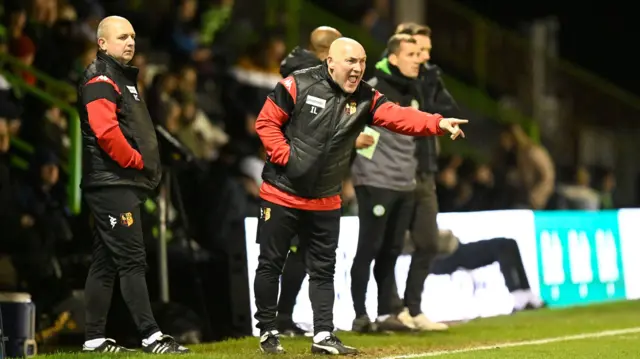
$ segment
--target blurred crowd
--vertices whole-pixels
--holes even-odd
[[[39,0],[4,0],[0,37],[0,54],[6,54],[58,81],[56,87],[47,92],[66,102],[74,102],[77,82],[84,69],[96,57],[96,25],[105,15],[118,14],[129,18],[138,32],[136,54],[132,64],[140,69],[139,91],[155,121],[183,143],[192,154],[192,161],[172,165],[185,211],[175,205],[169,209],[170,238],[194,242],[203,252],[225,253],[238,225],[247,217],[258,216],[258,193],[265,154],[255,130],[254,123],[267,95],[280,79],[280,64],[287,54],[283,32],[277,28],[265,28],[256,24],[254,2],[238,0],[161,0],[157,1]],[[41,87],[39,80],[30,72],[11,62],[2,62],[7,77],[0,72],[0,229],[0,289],[20,289],[31,292],[43,312],[53,311],[71,295],[73,289],[82,287],[91,244],[85,216],[72,216],[67,207],[68,160],[70,155],[69,116],[65,109],[13,85],[18,81]],[[616,179],[610,170],[581,167],[560,175],[545,147],[533,142],[519,126],[505,127],[491,162],[479,162],[453,154],[442,154],[438,179],[438,199],[441,212],[522,208],[545,209],[586,209],[615,208],[612,197]],[[341,15],[359,23],[377,39],[384,42],[395,28],[384,12],[389,1],[378,1],[361,12],[359,8]],[[154,248],[158,234],[157,198],[150,198],[143,222],[149,245]],[[345,215],[356,215],[355,193],[349,179],[345,179],[343,194]],[[559,178],[572,179],[560,183]]]

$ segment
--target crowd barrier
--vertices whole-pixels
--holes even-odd
[[[544,211],[514,210],[439,214],[438,223],[441,229],[450,229],[464,243],[500,237],[512,238],[517,241],[527,276],[533,292],[538,295],[551,307],[574,306],[606,301],[640,298],[640,208],[608,211]],[[498,263],[470,271],[461,270],[449,275],[429,275],[425,283],[422,305],[424,313],[433,321],[461,321],[513,313],[514,300],[507,288]],[[342,217],[335,276],[334,320],[336,329],[349,330],[355,316],[350,291],[350,270],[357,246],[359,225],[357,217]],[[251,315],[255,314],[253,284],[259,251],[256,239],[257,218],[247,218],[245,222],[249,283],[251,298]],[[312,328],[312,313],[308,293],[308,283],[306,278],[294,309],[293,319],[303,327]],[[396,274],[399,293],[403,292],[411,257],[406,254],[398,259]],[[367,291],[366,306],[369,316],[375,319],[377,307],[377,287],[372,275]],[[255,319],[252,319],[254,335],[258,335]]]

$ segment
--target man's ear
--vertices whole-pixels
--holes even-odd
[[[398,58],[396,54],[390,54],[388,57],[388,59],[389,63],[395,66],[397,66],[398,62]]]
[[[98,46],[99,50],[104,51],[106,51],[106,40],[103,38],[99,38],[98,41]]]
[[[334,59],[330,56],[329,55],[326,59],[327,62],[327,66],[330,73],[333,72],[335,66],[334,61]]]

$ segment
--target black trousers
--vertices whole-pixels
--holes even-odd
[[[142,191],[132,187],[103,187],[84,191],[84,196],[87,204],[92,213],[93,231],[93,259],[85,285],[86,305],[86,340],[105,338],[106,320],[110,307],[115,277],[119,276],[122,295],[140,334],[144,339],[159,330],[152,313],[145,276],[146,264],[146,255],[140,219],[140,205],[147,198]]]
[[[438,205],[436,191],[435,174],[423,174],[417,177],[417,186],[415,192],[415,207],[411,227],[411,237],[415,248],[412,257],[407,279],[403,302],[399,299],[394,278],[394,287],[393,294],[394,312],[400,312],[403,306],[408,308],[411,315],[416,316],[421,313],[421,301],[425,283],[432,262],[438,252],[438,238],[439,232],[437,223]]]
[[[392,313],[392,302],[394,297],[395,286],[395,266],[402,249],[405,232],[409,229],[414,203],[412,191],[402,192],[366,186],[357,186],[355,189],[358,202],[358,213],[360,226],[357,250],[351,269],[351,291],[356,317],[366,315],[365,298],[370,275],[371,263],[375,260],[373,272],[378,286],[378,315],[384,315]]]
[[[505,284],[511,293],[516,290],[529,290],[530,286],[528,281],[518,246],[516,241],[509,238],[494,238],[476,242],[461,244],[455,252],[448,256],[435,259],[432,264],[431,271],[434,274],[450,274],[461,268],[472,270],[498,262],[502,273],[505,279]]]
[[[304,256],[297,247],[295,251],[290,250],[285,263],[281,278],[280,296],[279,296],[277,309],[278,311],[277,316],[279,321],[288,322],[292,319],[292,315],[298,294],[300,290],[306,274],[304,260]]]
[[[314,330],[316,334],[325,331],[333,332],[334,279],[336,256],[340,227],[341,210],[321,211],[309,211],[283,207],[267,201],[262,201],[257,233],[257,241],[260,245],[260,252],[254,285],[257,326],[262,332],[276,330],[276,318],[278,294],[280,279],[293,237],[297,234],[299,238],[298,254],[302,256],[309,276],[309,291],[314,317]]]

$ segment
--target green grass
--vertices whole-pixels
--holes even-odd
[[[359,335],[351,333],[340,333],[339,337],[348,345],[356,346],[363,352],[358,358],[381,358],[438,351],[470,348],[512,342],[525,341],[599,332],[604,331],[640,327],[640,301],[626,301],[613,303],[566,309],[549,309],[519,313],[514,315],[483,319],[454,325],[445,333],[404,334],[382,335]],[[522,359],[535,358],[626,358],[637,357],[640,350],[640,334],[633,333],[606,337],[585,339],[536,345],[501,348],[463,353],[459,353],[435,356],[455,359],[512,358]],[[264,357],[258,350],[256,337],[194,346],[195,353],[188,356],[162,356],[162,358],[194,358],[247,359]],[[288,353],[278,358],[310,358],[310,338],[283,339],[282,343]],[[61,352],[42,356],[50,359],[93,358],[139,358],[148,356],[143,354],[113,355],[80,354],[68,352]]]

